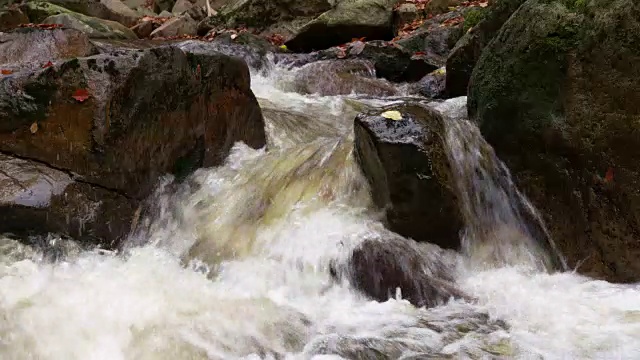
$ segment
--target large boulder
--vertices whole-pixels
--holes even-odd
[[[4,33],[0,33],[0,63],[4,68],[15,67],[28,67],[39,68],[51,62],[62,59],[77,57],[83,57],[97,54],[97,50],[86,35],[74,29],[64,29],[56,28],[48,30],[44,30],[28,28],[22,28]]]
[[[638,180],[640,176],[640,47],[640,3],[630,0],[598,0],[578,1],[528,0],[505,24],[499,33],[484,51],[473,73],[469,89],[469,114],[480,124],[483,134],[513,171],[519,186],[541,211],[556,242],[571,266],[584,274],[613,281],[640,282],[640,197]]]
[[[105,39],[137,39],[137,35],[131,30],[125,26],[117,22],[88,16],[79,13],[71,12],[50,16],[41,21],[46,24],[60,24],[67,28],[75,29],[87,34],[90,38]]]
[[[227,2],[221,7],[215,20],[227,26],[234,27],[242,25],[250,27],[261,28],[280,22],[292,20],[299,17],[305,18],[317,16],[330,9],[332,1],[328,0],[310,0],[302,1],[280,0],[233,0]]]
[[[295,36],[286,43],[287,47],[294,51],[305,51],[320,50],[348,42],[355,38],[364,37],[368,40],[390,40],[393,36],[393,6],[397,0],[342,0],[332,9],[319,16],[301,28]]]
[[[467,88],[473,69],[477,62],[483,50],[496,35],[502,26],[517,9],[523,4],[525,0],[492,0],[488,8],[481,8],[477,7],[470,10],[465,13],[464,29],[465,34],[457,43],[446,60],[446,68],[447,72],[446,83],[446,90],[447,96],[452,97],[463,96],[467,94]]]
[[[137,20],[137,15],[134,11],[129,12],[127,7],[119,3],[119,0],[103,0],[103,2],[96,0],[54,0],[42,1],[36,0],[34,1],[28,1],[21,5],[21,9],[26,13],[32,22],[39,23],[50,16],[69,12],[73,12],[88,16],[106,20],[114,21],[126,26],[134,26]]]
[[[73,173],[84,182],[113,191],[135,200],[145,198],[155,185],[158,177],[169,172],[182,176],[195,168],[220,164],[236,141],[242,141],[256,149],[265,145],[264,122],[257,102],[251,90],[248,68],[242,60],[213,52],[188,52],[171,45],[145,49],[122,49],[103,54],[57,61],[50,67],[16,71],[11,75],[0,78],[0,150],[5,154],[44,163],[53,168]]]
[[[386,210],[388,226],[391,230],[420,242],[430,242],[445,248],[456,249],[460,246],[459,233],[463,227],[463,219],[458,207],[455,185],[447,155],[444,120],[440,114],[420,104],[406,103],[361,114],[355,119],[355,149],[357,158],[362,170],[370,183],[374,202],[382,209]],[[386,111],[396,111],[401,115],[401,119],[394,119],[394,114]]]

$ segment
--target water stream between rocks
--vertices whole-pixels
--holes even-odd
[[[156,192],[157,217],[143,220],[123,254],[81,250],[71,241],[49,236],[45,252],[8,238],[0,238],[0,359],[116,360],[121,359],[613,359],[640,359],[640,286],[617,285],[580,276],[570,271],[550,274],[545,271],[554,251],[529,242],[513,201],[529,206],[510,181],[507,170],[498,160],[478,151],[479,131],[464,119],[465,97],[429,105],[448,116],[450,152],[466,206],[467,230],[461,255],[422,244],[426,263],[434,256],[450,266],[460,287],[473,297],[473,301],[455,300],[431,309],[416,308],[400,297],[382,303],[371,301],[344,282],[335,282],[330,273],[331,264],[346,262],[351,250],[366,239],[392,239],[373,208],[367,184],[353,158],[353,117],[364,108],[392,103],[400,98],[301,95],[292,91],[293,71],[275,68],[252,75],[252,88],[264,110],[270,151],[256,150],[237,143],[224,166],[200,170],[180,186],[173,186],[168,178]],[[478,164],[489,164],[477,173]]]

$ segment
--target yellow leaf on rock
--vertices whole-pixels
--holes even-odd
[[[30,130],[32,134],[35,134],[37,132],[38,128],[37,122],[35,122],[30,126]]]
[[[386,111],[381,114],[381,116],[385,117],[385,118],[398,121],[398,120],[402,120],[402,116],[400,112],[395,110],[389,110],[391,111]]]

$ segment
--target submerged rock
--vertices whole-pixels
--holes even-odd
[[[640,49],[635,44],[640,43],[640,3],[629,0],[616,1],[596,0],[581,2],[529,0],[516,11],[484,51],[473,73],[469,90],[469,113],[479,124],[483,134],[499,155],[510,167],[519,187],[540,210],[559,248],[567,258],[569,267],[590,276],[620,282],[640,282],[640,241],[640,196],[638,192],[640,175],[640,106]]]
[[[371,63],[363,60],[325,60],[308,64],[299,69],[294,80],[294,84],[296,91],[304,94],[319,94],[323,96],[340,95],[353,93],[377,96],[390,96],[396,94],[396,89],[390,84],[384,80],[374,78],[375,72]]]
[[[389,228],[402,235],[421,242],[431,242],[445,248],[456,249],[460,246],[459,233],[463,226],[462,218],[458,207],[454,183],[446,150],[446,135],[442,116],[436,112],[419,104],[411,103],[402,104],[361,114],[355,119],[355,149],[358,161],[371,186],[372,195],[377,206],[385,210]],[[383,116],[389,111],[394,111],[401,119]]]
[[[456,286],[453,276],[455,268],[452,264],[445,261],[444,251],[433,245],[427,244],[419,244],[398,236],[382,240],[367,240],[353,250],[348,265],[346,275],[353,287],[375,300],[383,302],[395,298],[399,290],[402,297],[417,307],[432,307],[446,303],[449,299],[468,297]]]
[[[393,36],[392,10],[395,0],[342,0],[332,9],[324,13],[304,26],[293,38],[286,42],[286,46],[294,51],[305,51],[320,50],[348,42],[352,39],[364,37],[369,40],[390,40]]]

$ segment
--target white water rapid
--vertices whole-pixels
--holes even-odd
[[[255,359],[640,359],[640,285],[616,285],[583,277],[571,272],[549,274],[542,270],[546,265],[545,251],[525,241],[517,246],[511,242],[485,241],[483,248],[474,248],[474,237],[501,237],[500,230],[479,233],[491,221],[527,232],[518,225],[520,220],[503,206],[514,198],[502,185],[488,185],[476,178],[466,182],[468,228],[463,255],[422,246],[428,252],[455,267],[459,286],[476,299],[472,301],[454,300],[432,309],[416,308],[400,297],[381,303],[371,301],[345,283],[337,283],[330,277],[329,264],[344,262],[354,247],[364,240],[389,237],[371,206],[368,188],[353,159],[352,123],[356,114],[365,107],[389,104],[393,99],[364,99],[355,95],[328,97],[301,95],[291,91],[292,72],[275,68],[252,77],[252,87],[265,113],[270,151],[254,150],[237,143],[224,167],[199,170],[189,181],[177,187],[165,182],[158,190],[154,221],[142,221],[124,254],[80,249],[70,241],[52,237],[40,240],[47,246],[27,246],[0,236],[0,360]],[[452,142],[452,157],[460,173],[482,153],[470,152],[463,140]],[[464,97],[434,106],[455,121],[466,121],[454,115],[464,108]],[[497,212],[488,213],[474,199],[479,190]]]

